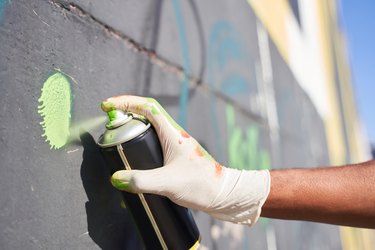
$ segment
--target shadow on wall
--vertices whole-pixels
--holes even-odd
[[[371,147],[372,157],[372,159],[375,159],[375,145],[374,143]]]
[[[110,175],[106,168],[98,147],[95,141],[91,135],[85,131],[80,131],[80,137],[82,145],[84,149],[83,154],[83,159],[81,167],[81,177],[84,188],[89,201],[85,203],[87,217],[88,233],[94,242],[102,249],[144,249],[139,239],[136,228],[128,211],[120,206],[122,198],[120,192],[114,189],[110,183]]]

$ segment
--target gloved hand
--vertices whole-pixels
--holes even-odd
[[[105,112],[115,109],[132,112],[146,117],[154,127],[158,135],[161,144],[164,157],[164,167],[148,170],[123,170],[115,172],[111,179],[113,185],[120,190],[136,193],[151,193],[166,196],[174,202],[182,206],[203,211],[218,219],[244,224],[253,225],[260,216],[261,209],[270,191],[270,175],[268,170],[258,171],[238,170],[225,167],[216,162],[199,143],[177,124],[155,99],[135,96],[120,96],[107,99],[102,104],[102,108]]]

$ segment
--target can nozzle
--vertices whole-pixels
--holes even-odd
[[[132,119],[132,115],[120,110],[112,110],[107,112],[108,120],[106,127],[108,129],[114,129],[124,124],[130,120]]]

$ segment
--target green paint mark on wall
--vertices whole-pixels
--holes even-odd
[[[235,116],[235,111],[232,105],[226,105],[226,115],[228,134],[228,154],[229,166],[236,168],[243,169],[271,169],[271,161],[269,153],[265,150],[259,147],[259,129],[255,126],[248,126],[244,132],[236,125]]]
[[[49,77],[44,83],[39,100],[38,112],[41,116],[43,121],[41,123],[44,133],[42,136],[46,138],[46,142],[50,144],[51,148],[58,149],[64,146],[68,141],[70,135],[69,130],[71,114],[71,89],[69,80],[61,73],[56,73]]]

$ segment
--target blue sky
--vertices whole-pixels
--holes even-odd
[[[353,82],[357,101],[359,114],[365,126],[371,143],[375,146],[375,0],[364,0],[360,1],[350,0],[341,0],[341,9],[343,29],[346,34],[348,44],[348,48],[351,61]]]

